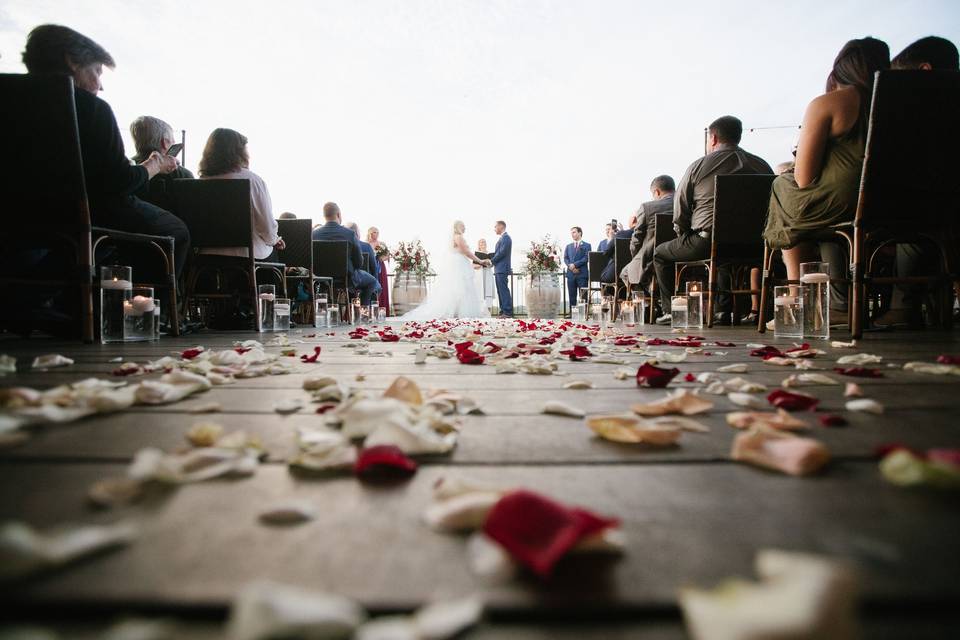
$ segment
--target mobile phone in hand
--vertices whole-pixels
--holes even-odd
[[[178,156],[181,152],[184,145],[181,143],[175,143],[171,145],[165,155],[172,156]]]

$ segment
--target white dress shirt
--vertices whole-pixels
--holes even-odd
[[[258,175],[246,168],[242,168],[234,172],[213,176],[205,176],[210,179],[245,179],[250,180],[253,243],[254,257],[258,260],[265,259],[272,253],[274,246],[278,241],[278,226],[272,212],[272,203],[266,184]],[[238,247],[236,248],[214,248],[203,250],[202,253],[209,254],[226,255],[246,257],[248,253],[246,248]]]

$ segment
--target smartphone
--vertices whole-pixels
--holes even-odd
[[[184,145],[181,143],[173,143],[169,148],[166,155],[171,156],[178,156],[181,152]]]

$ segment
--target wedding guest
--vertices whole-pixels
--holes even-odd
[[[508,318],[513,316],[513,304],[512,295],[507,282],[512,271],[511,261],[512,247],[512,240],[506,230],[506,223],[500,219],[495,225],[494,230],[499,237],[494,249],[494,255],[489,260],[494,268],[494,276],[497,292],[499,311],[499,317]]]
[[[605,250],[603,251],[606,262],[603,270],[601,274],[601,282],[607,283],[614,282],[618,276],[615,271],[616,239],[625,239],[629,240],[632,238],[634,229],[637,223],[637,218],[636,214],[632,214],[629,218],[626,228],[619,229],[610,240]]]
[[[636,224],[633,229],[630,247],[632,258],[620,275],[628,289],[631,284],[639,284],[644,289],[648,288],[653,272],[653,253],[655,248],[656,218],[658,214],[672,213],[674,200],[675,182],[670,175],[659,175],[650,183],[650,192],[653,200],[643,203],[636,213]]]
[[[347,222],[344,226],[353,231],[358,241],[363,255],[367,257],[365,271],[374,277],[379,282],[379,262],[377,259],[376,253],[371,244],[360,239],[359,228],[356,222]]]
[[[378,306],[384,307],[390,315],[388,273],[386,264],[390,259],[390,253],[387,245],[379,240],[379,230],[375,227],[370,227],[367,232],[367,242],[374,248],[378,261],[378,281],[381,288],[378,298]]]
[[[731,174],[773,174],[772,169],[764,160],[742,149],[739,145],[742,134],[742,122],[733,116],[724,116],[709,124],[706,155],[694,161],[687,169],[681,179],[675,195],[673,222],[677,237],[656,247],[654,251],[654,266],[664,314],[657,319],[658,324],[669,324],[672,318],[669,312],[671,299],[675,290],[675,262],[707,259],[710,253],[713,218],[715,176]],[[719,272],[721,291],[729,288],[729,271],[724,269]],[[728,296],[721,294],[719,308],[726,309]],[[723,310],[716,321],[726,321]]]
[[[564,262],[567,267],[566,276],[569,298],[571,306],[576,305],[578,301],[578,290],[588,286],[589,282],[588,263],[588,258],[592,245],[582,240],[582,230],[580,226],[571,227],[571,237],[573,241],[565,247],[564,256]]]
[[[189,231],[184,223],[171,213],[133,195],[157,175],[173,172],[177,167],[176,160],[155,150],[133,166],[127,159],[117,122],[109,105],[96,95],[103,90],[101,79],[103,66],[115,68],[114,59],[104,48],[89,38],[65,26],[46,24],[34,28],[28,36],[22,59],[29,74],[62,74],[72,76],[75,86],[74,96],[85,182],[92,223],[97,226],[131,232],[174,237],[175,267],[178,277],[185,265],[190,243]]]
[[[759,294],[751,294],[751,308],[749,312],[740,319],[741,324],[748,324],[756,322],[758,318],[760,297]],[[761,273],[759,268],[751,268],[749,274],[751,290],[759,291],[761,286]],[[778,163],[774,168],[774,174],[778,176],[790,172],[794,171],[795,162],[791,160]],[[823,252],[823,244],[821,244],[821,252]],[[843,298],[845,300],[845,292]]]
[[[789,280],[799,280],[799,263],[818,259],[812,239],[817,233],[833,224],[852,219],[856,210],[866,138],[867,124],[875,72],[889,68],[889,48],[883,41],[868,37],[846,43],[835,59],[831,74],[837,88],[814,99],[806,108],[797,149],[795,172],[782,174],[774,180],[764,237],[773,249],[781,249]]]
[[[247,147],[248,139],[242,134],[232,129],[218,128],[211,133],[205,145],[199,165],[200,179],[244,179],[250,181],[253,244],[254,258],[260,261],[275,261],[276,257],[275,251],[285,249],[285,243],[278,233],[278,226],[273,214],[272,203],[268,189],[263,179],[249,169],[250,160]],[[248,256],[248,250],[244,247],[225,247],[219,248],[203,249],[204,253],[221,255]]]
[[[348,241],[349,253],[349,260],[347,264],[352,290],[359,292],[362,304],[369,305],[371,301],[377,299],[380,289],[380,284],[374,277],[362,269],[362,254],[359,241],[355,233],[341,224],[341,211],[337,203],[327,202],[323,208],[324,224],[312,231],[312,239],[324,241]]]
[[[896,70],[929,70],[958,71],[958,49],[950,40],[934,36],[928,36],[914,42],[893,58],[890,66]],[[874,320],[874,325],[880,327],[889,327],[905,325],[914,326],[922,325],[923,321],[921,309],[924,286],[902,285],[894,285],[890,301],[890,308],[880,316]],[[917,243],[896,243],[894,272],[897,277],[909,277],[918,276],[936,270],[936,264],[930,257],[937,254],[932,250],[924,251],[924,246]]]
[[[291,212],[284,212],[279,215],[277,219],[280,220],[293,220],[297,219],[295,214]]]
[[[606,223],[604,230],[604,238],[599,242],[597,247],[597,251],[604,252],[614,236],[616,232],[611,223]]]
[[[130,124],[130,132],[134,142],[136,153],[133,157],[133,161],[138,164],[144,162],[154,151],[166,156],[172,145],[176,142],[173,129],[170,124],[158,118],[151,116],[140,116]],[[173,155],[177,166],[173,171],[155,176],[151,179],[150,183],[165,182],[175,179],[191,179],[195,177],[187,168],[180,166],[178,159]]]

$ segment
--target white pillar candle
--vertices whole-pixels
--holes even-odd
[[[139,314],[150,312],[154,311],[154,301],[152,297],[139,295],[135,295],[132,300],[132,306],[134,311]]]
[[[132,289],[132,282],[128,280],[115,279],[108,280],[101,280],[100,285],[102,289],[119,290],[127,290]]]

